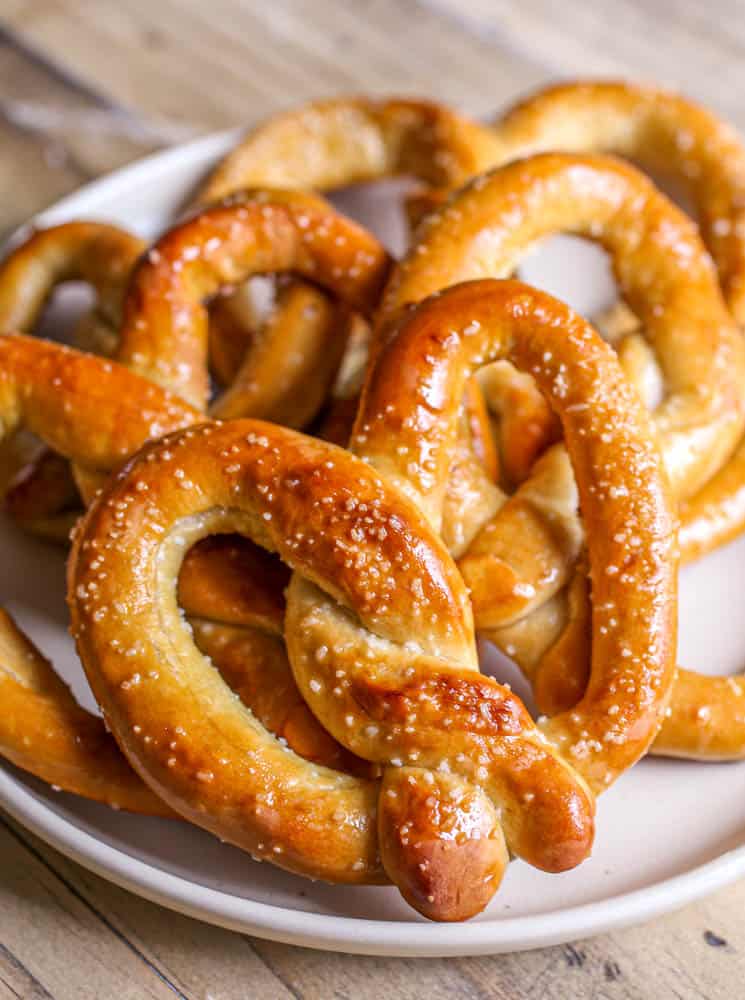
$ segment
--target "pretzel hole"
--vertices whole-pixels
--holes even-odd
[[[77,346],[75,335],[78,325],[90,312],[95,311],[96,299],[95,292],[88,282],[69,281],[57,286],[44,306],[34,329],[35,334],[44,339],[59,341]],[[87,345],[82,349],[89,349]]]
[[[618,350],[631,335],[641,332],[639,321],[621,297],[613,274],[609,256],[603,248],[590,240],[570,235],[558,235],[541,242],[529,251],[518,269],[518,276],[530,284],[545,290],[567,303],[592,323],[600,334]],[[648,408],[654,410],[662,401],[664,388],[661,370],[652,351],[646,351],[642,357],[637,351],[626,365],[622,350],[622,364],[636,386]]]

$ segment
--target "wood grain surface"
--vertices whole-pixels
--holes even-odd
[[[267,4],[229,0],[1,0],[0,17],[0,234],[91,178],[157,148],[224,126],[248,122],[309,97],[348,91],[422,93],[445,99],[474,114],[488,114],[540,81],[586,73],[635,75],[673,84],[719,109],[745,130],[745,7],[735,0],[698,3],[693,0],[563,0],[426,0],[273,0]],[[62,857],[0,813],[0,1000],[8,998],[242,998],[474,998],[616,1000],[635,998],[739,998],[745,995],[745,882],[652,924],[564,946],[501,957],[420,961],[333,955],[247,938],[176,915],[103,881]]]

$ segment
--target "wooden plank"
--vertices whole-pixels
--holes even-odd
[[[722,113],[745,130],[745,109],[741,97],[745,83],[745,18],[740,0],[719,0],[708,5],[689,0],[592,0],[563,0],[559,13],[553,0],[466,0],[426,0],[428,7],[449,18],[463,30],[470,30],[483,41],[489,40],[517,55],[539,62],[550,76],[634,75],[680,89]]]
[[[292,995],[255,951],[249,938],[175,914],[104,881],[60,855],[12,821],[0,815],[0,978],[24,986],[23,975],[32,976],[56,998],[103,997],[210,997],[214,1000],[228,1000],[246,994],[246,984],[250,984],[251,995],[287,1000]],[[3,946],[9,953],[7,973],[3,960]],[[91,994],[78,992],[86,982]],[[64,971],[69,965],[75,968],[69,976]]]
[[[0,139],[4,153],[0,161],[0,234],[21,222],[45,205],[74,189],[86,181],[161,145],[165,139],[160,133],[141,124],[136,115],[126,112],[27,50],[10,33],[0,31]]]
[[[257,4],[238,5],[222,0],[206,5],[167,0],[133,0],[125,5],[108,0],[91,5],[59,0],[39,6],[35,0],[14,0],[5,16],[8,24],[25,40],[74,64],[79,77],[100,87],[116,102],[204,128],[249,121],[310,96],[352,91],[423,93],[451,101],[476,114],[487,114],[509,97],[538,82],[545,75],[539,67],[477,39],[427,7],[382,0],[363,4],[318,0],[311,7],[303,0],[278,0],[272,4],[271,18]]]
[[[0,886],[0,910],[3,916],[2,943],[20,968],[49,993],[61,999],[101,997],[100,986],[107,982],[110,995],[125,998],[143,997],[173,1000],[173,989],[169,981],[125,940],[107,920],[106,916],[83,898],[73,883],[64,879],[46,862],[42,854],[30,850],[10,825],[2,822],[0,826],[0,855],[3,859],[2,882]]]

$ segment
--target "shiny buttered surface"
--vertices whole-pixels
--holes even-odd
[[[417,912],[434,920],[466,920],[489,904],[513,855],[548,873],[575,868],[592,850],[597,796],[648,752],[714,761],[745,757],[745,682],[676,668],[678,560],[697,558],[745,529],[745,215],[745,148],[730,126],[678,94],[622,82],[580,81],[540,90],[486,126],[430,100],[348,97],[316,102],[271,118],[246,135],[193,194],[189,208],[150,244],[103,221],[72,221],[19,239],[0,266],[0,472],[6,510],[20,529],[63,543],[74,524],[67,593],[77,651],[103,718],[82,709],[34,642],[0,609],[0,755],[55,786],[119,808],[191,822],[253,855],[303,876],[339,884],[392,883]],[[610,255],[621,301],[593,325],[556,299],[513,278],[524,254],[556,232],[597,241]],[[322,197],[344,186],[407,177],[411,245],[397,263],[374,236]],[[88,284],[95,298],[66,347],[33,336],[47,302],[69,280]],[[509,687],[478,671],[477,632],[514,658],[530,682],[542,716],[535,721]],[[694,217],[681,211],[654,183],[664,177],[685,195]]]

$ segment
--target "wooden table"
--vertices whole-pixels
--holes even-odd
[[[630,73],[680,86],[745,127],[745,8],[735,0],[696,5],[692,0],[564,0],[560,7],[550,0],[423,0],[273,0],[268,4],[222,0],[3,0],[0,10],[0,233],[93,177],[153,149],[215,128],[246,122],[313,95],[353,91],[424,93],[450,101],[475,115],[489,113],[520,92],[556,75]],[[491,958],[414,961],[333,955],[255,940],[177,916],[113,886],[61,857],[0,813],[0,998],[170,997],[209,998],[267,997],[535,998],[736,998],[745,995],[745,882],[652,925],[531,953]]]

